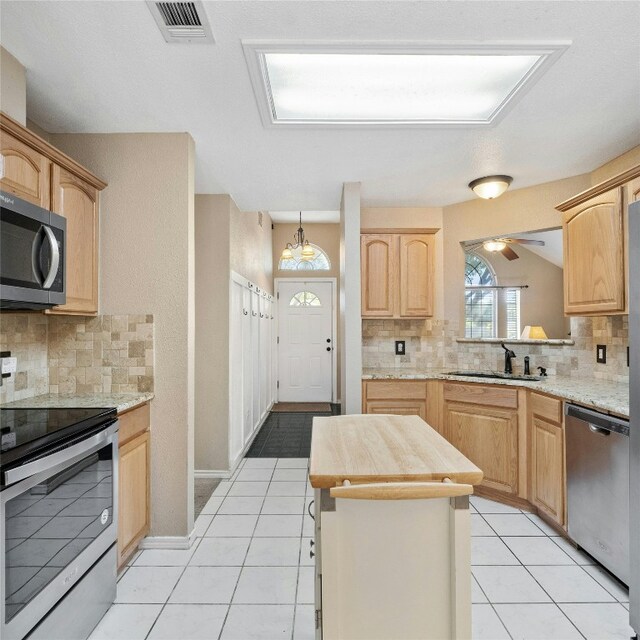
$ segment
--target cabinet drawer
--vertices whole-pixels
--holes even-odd
[[[506,388],[492,385],[470,384],[466,384],[446,382],[444,385],[444,399],[450,401],[459,402],[498,407],[510,408],[514,409],[518,407],[518,394],[517,389]]]
[[[367,400],[409,400],[416,399],[424,401],[427,396],[427,381],[399,380],[390,380],[388,381],[371,381],[365,383],[365,396]]]
[[[118,416],[119,422],[119,447],[150,428],[150,407],[149,403],[145,403],[144,405],[137,407]]]
[[[562,424],[562,403],[560,400],[532,392],[530,395],[531,409],[533,414],[558,424]]]

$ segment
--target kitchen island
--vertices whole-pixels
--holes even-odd
[[[471,637],[471,591],[469,495],[482,479],[482,472],[418,416],[353,415],[314,418],[309,477],[315,496],[315,519],[317,640],[338,639],[459,639]]]

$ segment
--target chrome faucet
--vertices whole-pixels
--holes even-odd
[[[500,343],[505,352],[505,359],[504,374],[513,374],[512,361],[511,363],[512,358],[516,358],[516,354],[505,346],[504,342]]]

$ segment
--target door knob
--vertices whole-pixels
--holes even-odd
[[[331,351],[332,350],[331,347],[327,347],[326,350],[327,351]]]

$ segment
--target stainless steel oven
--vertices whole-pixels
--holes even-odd
[[[117,419],[114,412],[102,410],[74,410],[52,415],[51,410],[14,411],[2,409],[2,446],[3,450],[0,533],[1,617],[0,636],[5,640],[21,640],[25,637],[72,640],[86,638],[115,598],[118,473]],[[14,451],[21,447],[23,454],[13,461]]]
[[[16,197],[0,190],[0,309],[41,309],[66,303],[65,282],[65,244],[66,222],[65,218]]]

